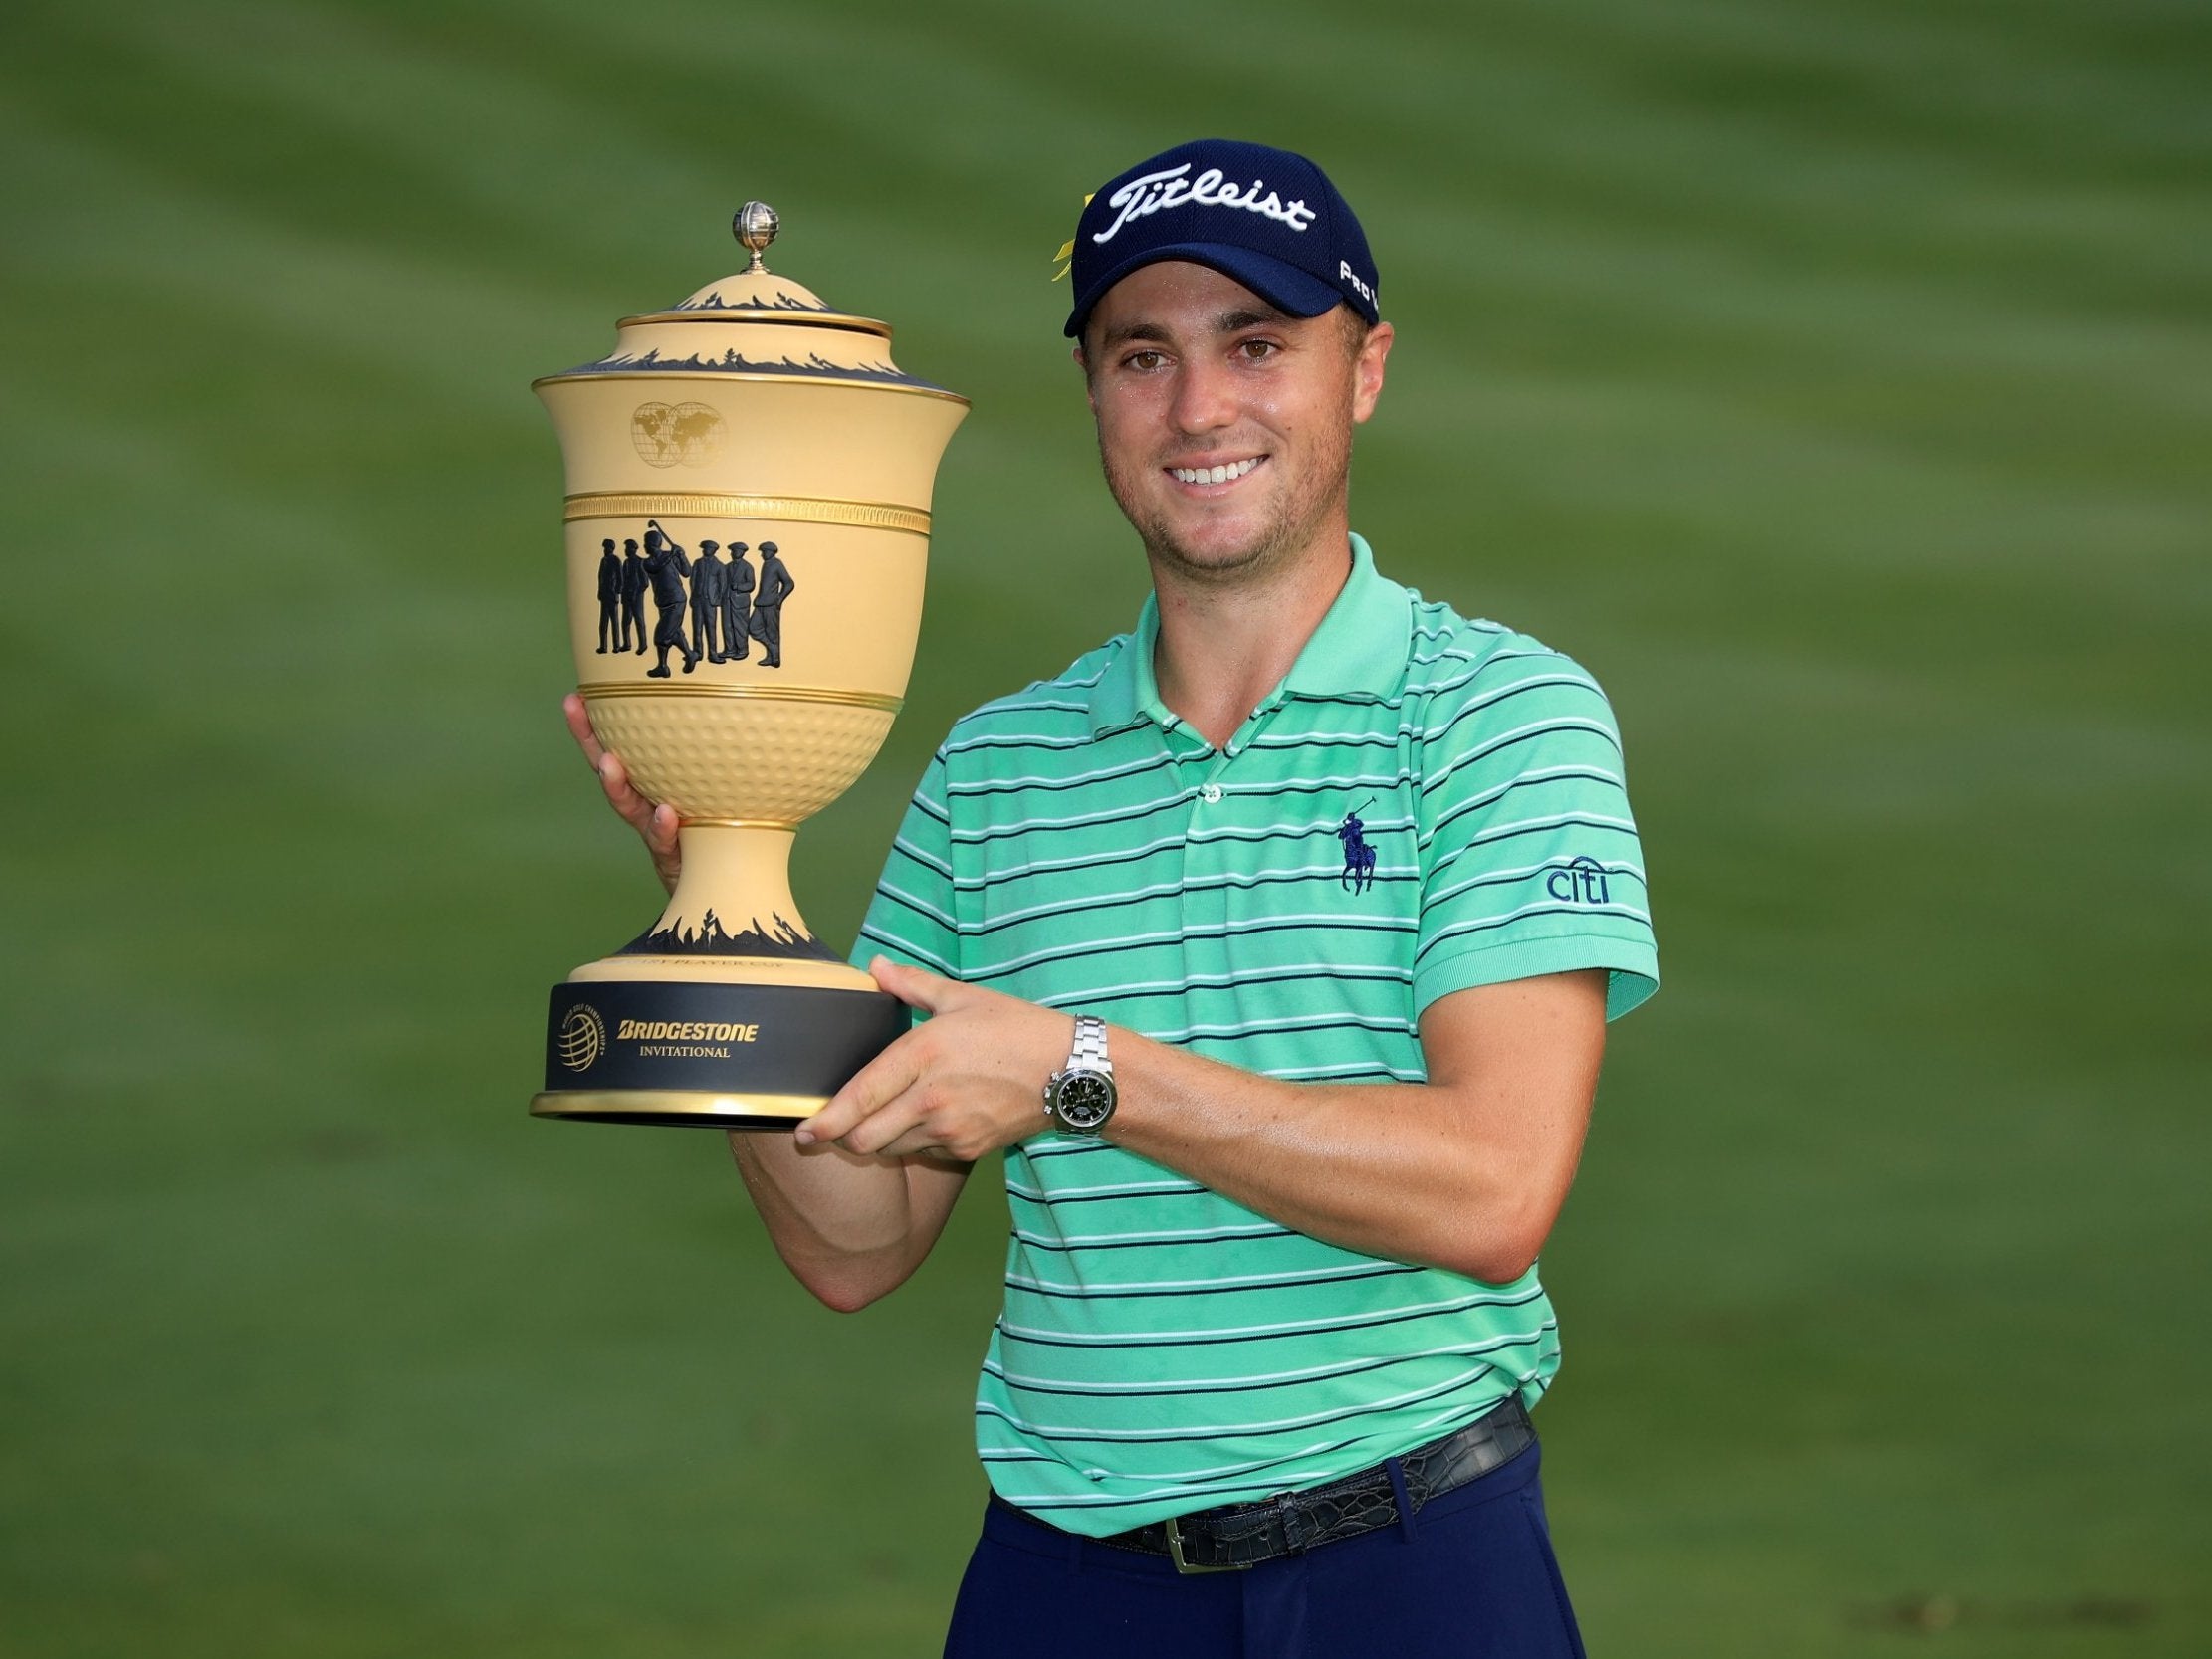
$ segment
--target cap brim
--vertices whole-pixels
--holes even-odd
[[[1289,316],[1317,317],[1347,300],[1337,287],[1272,256],[1231,244],[1191,243],[1148,249],[1103,272],[1077,300],[1062,330],[1067,337],[1078,337],[1086,317],[1111,287],[1136,270],[1156,262],[1180,260],[1207,266],[1236,281]]]

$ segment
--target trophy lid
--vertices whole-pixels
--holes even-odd
[[[748,200],[733,218],[733,233],[751,256],[746,269],[708,284],[669,309],[621,318],[615,350],[603,358],[539,379],[534,385],[600,376],[667,376],[861,382],[967,401],[899,369],[890,357],[890,325],[880,320],[837,311],[806,287],[769,270],[763,257],[780,229],[779,216],[766,203]]]

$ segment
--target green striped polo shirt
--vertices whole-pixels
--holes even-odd
[[[1430,602],[1377,574],[1368,545],[1354,535],[1351,577],[1284,680],[1220,750],[1162,705],[1154,677],[1157,605],[1149,599],[1137,628],[1046,679],[963,718],[928,765],[855,947],[1136,1031],[1277,1079],[1350,1083],[1423,1082],[1417,1018],[1435,998],[1470,986],[1583,967],[1610,969],[1609,1017],[1635,1006],[1658,985],[1646,884],[1610,706],[1586,671],[1529,638]],[[1455,1429],[1514,1392],[1533,1403],[1558,1368],[1557,1323],[1535,1271],[1502,1286],[1350,1251],[1299,1233],[1105,1141],[1042,1131],[1003,1155],[1011,1220],[1002,1305],[982,1368],[976,1404],[979,1453],[1001,1496],[1069,1531],[1098,1536],[1201,1508],[1321,1484]]]

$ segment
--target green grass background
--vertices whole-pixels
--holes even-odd
[[[981,1497],[967,1422],[1004,1216],[982,1189],[912,1287],[855,1319],[818,1311],[775,1266],[715,1137],[530,1122],[545,986],[648,920],[657,889],[565,742],[556,447],[528,380],[605,349],[616,315],[668,303],[739,262],[723,226],[748,195],[783,210],[777,268],[897,327],[901,362],[975,399],[942,472],[929,610],[909,707],[869,776],[801,836],[797,884],[814,924],[846,939],[906,793],[950,718],[1128,625],[1143,564],[1104,493],[1047,272],[1085,189],[1156,146],[1216,130],[1311,149],[1363,210],[1400,335],[1383,412],[1362,437],[1354,517],[1398,577],[1570,649],[1604,678],[1626,727],[1668,989],[1618,1030],[1583,1175],[1547,1257],[1568,1362],[1543,1416],[1555,1528],[1594,1651],[1615,1655],[2194,1655],[2212,1651],[2207,954],[2212,584],[2212,18],[2183,0],[1720,0],[1261,7],[818,4],[32,0],[0,19],[0,528],[10,558],[0,938],[0,1651],[10,1655],[907,1655],[933,1652]]]

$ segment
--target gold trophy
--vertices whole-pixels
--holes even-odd
[[[839,311],[763,264],[779,222],[766,203],[746,202],[733,226],[751,264],[665,311],[623,319],[609,356],[534,382],[556,426],[564,460],[568,605],[579,688],[599,742],[622,759],[637,789],[681,816],[682,878],[656,923],[620,951],[577,968],[551,993],[542,1116],[627,1123],[781,1128],[809,1115],[909,1024],[905,1007],[813,937],[789,893],[787,862],[796,826],[848,789],[878,750],[903,700],[919,633],[936,468],[968,400],[906,374],[891,361],[886,323]]]

